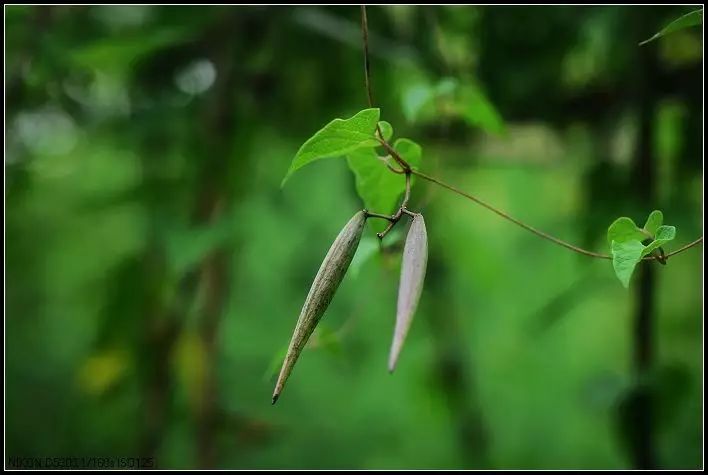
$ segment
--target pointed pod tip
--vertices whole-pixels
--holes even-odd
[[[279,397],[279,394],[274,394],[272,398],[272,405],[275,405]]]
[[[422,290],[427,262],[427,236],[423,214],[415,214],[405,242],[402,259],[395,327],[389,357],[389,372],[393,372],[397,363],[419,301]]]
[[[393,374],[395,370],[397,363],[397,355],[392,355],[389,359],[388,366],[388,370],[389,374]]]
[[[332,244],[315,277],[298,319],[273,392],[272,404],[275,404],[287,381],[295,364],[312,333],[323,316],[337,289],[344,277],[356,252],[365,226],[366,214],[365,210],[360,210],[350,219]]]

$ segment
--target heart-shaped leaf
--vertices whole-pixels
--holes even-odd
[[[631,276],[636,266],[644,257],[648,256],[668,242],[674,239],[676,235],[676,227],[663,225],[663,213],[656,209],[648,217],[643,228],[638,228],[630,218],[624,217],[619,218],[610,225],[607,236],[610,243],[615,273],[624,286],[628,287]],[[644,244],[648,239],[652,242]],[[662,263],[666,262],[662,259]]]
[[[364,109],[349,119],[335,119],[325,126],[303,144],[294,158],[286,175],[281,184],[282,187],[293,173],[304,166],[316,160],[333,157],[343,156],[362,147],[375,147],[380,144],[376,139],[374,134],[379,118],[380,112],[378,108]]]
[[[645,247],[640,241],[633,240],[622,242],[613,241],[611,246],[613,259],[613,266],[617,276],[625,288],[627,288],[632,274],[637,264],[642,258],[642,253]]]
[[[637,227],[633,220],[627,217],[621,217],[617,219],[609,226],[607,234],[608,243],[616,242],[618,243],[622,243],[633,240],[641,242],[649,236],[641,229]]]
[[[642,253],[642,257],[645,256],[650,255],[652,252],[675,238],[676,232],[676,228],[673,226],[660,226],[656,232],[654,241],[647,245],[644,249]]]
[[[395,167],[397,165],[391,160],[380,159],[376,154],[374,149],[362,148],[348,154],[347,163],[355,175],[357,192],[364,202],[365,206],[369,211],[384,214],[391,214],[397,207],[399,198],[405,192],[405,179],[404,175],[394,173],[387,168],[386,161]],[[394,143],[393,147],[409,165],[415,168],[419,167],[421,162],[421,147],[411,140],[402,138]],[[375,227],[381,225],[384,221],[376,221]],[[414,183],[413,176],[411,183]]]
[[[393,129],[390,123],[386,121],[381,121],[377,123],[383,135],[383,140],[388,141],[392,138],[393,134]]]
[[[658,210],[654,210],[649,216],[644,226],[644,230],[653,238],[656,234],[658,229],[663,223],[663,213]]]
[[[400,156],[412,167],[416,168],[420,166],[422,155],[422,149],[420,145],[410,139],[404,138],[400,138],[394,142],[393,147]]]

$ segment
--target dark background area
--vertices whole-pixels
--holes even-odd
[[[344,160],[324,160],[299,171],[282,190],[279,185],[299,145],[333,117],[349,117],[366,106],[359,7],[5,7],[6,191],[5,443],[7,456],[153,456],[160,468],[699,468],[702,463],[702,246],[672,258],[667,266],[643,265],[626,291],[615,278],[610,261],[587,258],[540,240],[472,203],[422,181],[415,184],[410,207],[425,213],[431,254],[421,304],[395,374],[387,374],[386,360],[394,323],[402,232],[387,237],[385,250],[354,264],[276,406],[269,403],[279,364],[312,279],[332,240],[350,216],[362,206]],[[631,216],[639,225],[654,208],[679,230],[670,251],[702,235],[702,28],[686,29],[641,47],[637,44],[692,7],[373,7],[368,8],[374,99],[397,136],[411,137],[423,147],[422,170],[476,195],[531,224],[585,248],[607,253],[606,228],[617,216]],[[415,101],[436,85],[456,82],[467,95],[443,97],[419,115]],[[374,230],[367,230],[362,246],[375,246]]]

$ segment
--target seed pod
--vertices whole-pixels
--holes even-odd
[[[360,211],[351,218],[336,238],[325,258],[314,280],[299,317],[273,393],[273,405],[276,402],[299,356],[318,323],[324,314],[344,276],[352,260],[360,241],[367,215],[365,211]]]
[[[393,372],[417,307],[422,290],[426,270],[428,250],[427,245],[427,234],[424,220],[422,214],[416,214],[413,219],[405,243],[402,260],[401,275],[397,305],[397,310],[395,330],[388,363],[389,371]]]

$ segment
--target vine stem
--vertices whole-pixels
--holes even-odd
[[[612,256],[607,254],[599,253],[581,248],[538,229],[510,215],[475,196],[465,192],[436,178],[413,169],[395,150],[385,139],[377,122],[376,129],[379,136],[378,140],[381,144],[402,169],[398,170],[388,163],[386,164],[390,171],[399,174],[405,174],[406,180],[405,196],[397,213],[391,216],[379,215],[370,212],[369,216],[387,219],[389,223],[386,229],[377,236],[382,239],[399,220],[403,214],[413,215],[406,207],[410,196],[410,175],[412,174],[446,189],[476,203],[490,211],[541,238],[572,251],[588,257],[611,260]],[[370,76],[370,68],[368,40],[368,23],[365,6],[361,4],[361,21],[364,61],[365,85],[369,107],[373,107],[373,97]],[[671,257],[687,250],[703,242],[703,235],[694,241],[668,254],[656,256],[652,255],[644,257],[643,260],[656,260],[663,263]]]
[[[380,240],[394,227],[404,214],[412,217],[416,214],[410,211],[406,207],[410,197],[411,180],[410,178],[411,172],[410,170],[405,173],[405,192],[404,197],[399,208],[395,214],[391,216],[384,215],[376,213],[364,212],[370,217],[380,218],[388,220],[389,222],[385,230],[377,234]]]
[[[664,259],[668,259],[670,257],[685,251],[703,242],[703,235],[692,242],[676,250],[669,253],[664,256]]]
[[[373,95],[371,86],[370,73],[370,66],[368,40],[368,23],[365,5],[361,5],[361,24],[364,59],[365,85],[369,109],[374,107]],[[376,127],[376,131],[379,137],[379,141],[382,145],[398,164],[402,167],[404,172],[409,173],[410,167],[406,161],[390,146],[385,139],[379,124],[377,121]]]
[[[540,237],[577,253],[590,257],[604,259],[612,259],[611,255],[594,252],[579,247],[569,243],[535,228],[487,203],[475,196],[461,190],[438,179],[413,169],[411,173],[421,178],[444,188],[472,201],[481,206],[507,220]],[[692,242],[678,249],[663,256],[646,256],[642,260],[666,260],[672,256],[676,255],[697,245],[703,241],[703,235]]]
[[[612,256],[583,249],[553,236],[525,223],[519,219],[515,218],[478,198],[436,178],[425,174],[414,169],[412,173],[419,177],[451,191],[470,200],[505,219],[544,239],[571,250],[577,253],[591,257],[605,259],[612,259]]]
[[[361,6],[361,20],[362,36],[364,55],[365,83],[369,108],[373,108],[373,100],[372,89],[370,85],[370,64],[368,50],[368,24],[365,4]]]

